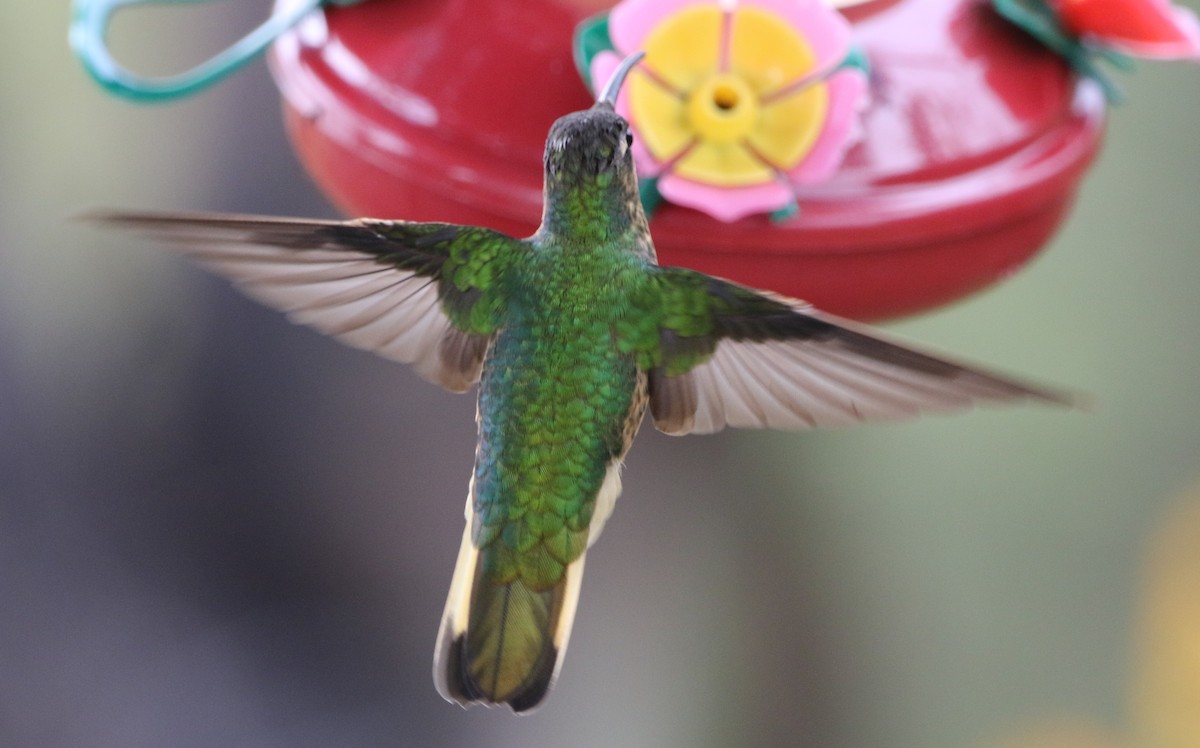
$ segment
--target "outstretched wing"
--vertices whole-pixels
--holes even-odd
[[[677,268],[660,268],[653,278],[657,328],[641,338],[647,343],[639,349],[642,364],[650,370],[650,407],[657,429],[673,434],[716,432],[726,426],[795,429],[901,419],[922,413],[952,411],[980,403],[1028,399],[1070,405],[1071,396],[918,351],[886,338],[872,329],[819,311],[806,303],[757,291],[699,273]]]
[[[483,357],[492,334],[501,323],[503,305],[497,280],[516,253],[527,251],[524,242],[488,229],[450,224],[360,220],[341,222],[224,215],[97,212],[84,215],[85,219],[136,230],[163,239],[216,272],[232,279],[247,295],[283,311],[295,322],[309,325],[344,342],[414,366],[421,375],[455,392],[464,391],[478,380]]]

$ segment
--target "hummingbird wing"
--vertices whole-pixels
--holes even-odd
[[[682,268],[661,268],[656,271],[657,329],[641,339],[653,339],[640,349],[649,372],[650,406],[657,429],[672,434],[717,432],[725,427],[795,429],[903,419],[925,412],[944,412],[967,408],[977,403],[1030,400],[1069,405],[1075,400],[1071,396],[914,349],[868,327],[820,311],[805,302],[755,290]]]
[[[247,295],[286,313],[292,321],[308,325],[353,346],[412,365],[422,376],[455,392],[465,391],[478,380],[483,358],[492,334],[500,326],[499,284],[492,283],[516,254],[527,250],[524,242],[486,228],[440,223],[424,223],[363,219],[343,222],[209,214],[166,214],[123,212],[93,212],[83,219],[136,230],[165,240],[214,271],[229,278]]]

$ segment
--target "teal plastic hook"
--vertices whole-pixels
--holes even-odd
[[[74,0],[69,38],[73,49],[89,73],[99,84],[112,93],[142,102],[163,101],[192,94],[220,80],[260,54],[277,38],[311,12],[325,5],[352,5],[362,0],[296,0],[281,5],[271,17],[244,37],[206,61],[183,73],[161,77],[147,77],[133,73],[116,61],[107,48],[106,39],[110,17],[114,11],[127,6],[155,4],[193,4],[209,0]]]

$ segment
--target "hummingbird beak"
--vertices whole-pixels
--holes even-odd
[[[619,91],[626,77],[633,67],[645,57],[645,51],[638,51],[625,58],[611,76],[597,98],[596,105],[607,104],[610,109],[614,108]]]

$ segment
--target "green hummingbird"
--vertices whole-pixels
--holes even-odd
[[[531,237],[518,239],[486,228],[451,224],[363,219],[342,222],[199,214],[91,213],[89,219],[141,230],[167,240],[235,283],[247,294],[353,346],[413,365],[421,375],[457,393],[478,385],[478,441],[466,507],[467,522],[437,642],[434,667],[435,685],[447,701],[506,705],[519,714],[540,704],[559,672],[574,620],[587,549],[597,539],[621,490],[620,468],[648,405],[655,427],[668,434],[711,433],[728,426],[793,429],[905,418],[924,411],[950,411],[984,401],[1035,400],[1068,405],[1070,396],[914,350],[867,328],[819,311],[810,305],[683,268],[658,266],[632,163],[630,125],[613,111],[617,91],[640,54],[624,61],[591,108],[564,116],[551,126],[544,154],[544,207],[541,225]]]

